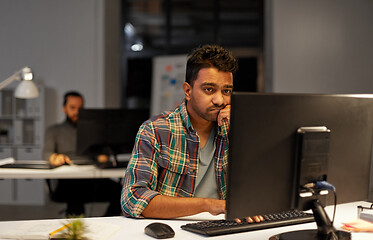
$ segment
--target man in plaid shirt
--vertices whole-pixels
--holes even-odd
[[[228,159],[228,136],[231,94],[233,89],[233,74],[237,68],[237,62],[231,53],[219,46],[211,45],[205,45],[192,51],[188,58],[186,70],[186,78],[183,88],[185,95],[185,101],[173,111],[156,116],[143,123],[138,132],[133,152],[125,174],[121,200],[122,210],[126,216],[153,218],[172,218],[191,215],[203,212],[209,212],[214,215],[224,213],[225,209],[226,183],[226,178]]]

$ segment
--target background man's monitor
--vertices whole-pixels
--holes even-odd
[[[141,124],[149,118],[149,110],[109,109],[81,109],[79,112],[79,118],[77,126],[77,151],[79,155],[94,155],[103,153],[116,155],[123,153],[131,153],[133,148],[137,132]]]
[[[294,178],[294,164],[296,144],[296,132],[299,127],[310,126],[325,126],[331,131],[327,172],[327,180],[337,188],[338,203],[362,200],[367,200],[368,196],[373,127],[373,96],[365,98],[357,95],[322,95],[278,94],[233,93],[232,98],[230,137],[230,152],[228,172],[227,207],[226,218],[232,218],[279,212],[290,209],[295,197],[293,192]],[[327,204],[333,203],[331,196]]]

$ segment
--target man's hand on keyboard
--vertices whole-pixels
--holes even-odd
[[[295,210],[291,210],[278,213],[267,214],[259,216],[249,217],[242,218],[233,220],[230,219],[226,220],[218,220],[202,221],[195,223],[189,223],[180,227],[185,230],[202,234],[209,236],[215,236],[219,235],[236,233],[240,232],[253,231],[263,229],[306,223],[315,221],[313,214],[309,213],[305,213],[300,211]]]
[[[243,223],[241,222],[245,221],[249,223],[254,223],[254,222],[258,223],[265,220],[264,219],[261,215],[257,216],[249,217],[251,216],[247,217],[243,218],[245,219],[236,218],[235,221],[237,223]]]
[[[109,156],[105,154],[101,154],[97,156],[97,161],[100,163],[105,163],[109,161]]]
[[[51,165],[51,166],[56,167],[66,164],[70,165],[72,163],[69,157],[63,154],[60,154],[54,153],[50,156],[49,161]]]

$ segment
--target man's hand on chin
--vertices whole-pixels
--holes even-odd
[[[221,109],[218,115],[217,120],[219,126],[223,125],[223,122],[226,121],[227,121],[228,125],[230,124],[230,119],[231,105],[226,105],[224,109],[223,107],[222,111]]]

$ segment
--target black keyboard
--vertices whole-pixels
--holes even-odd
[[[0,165],[0,168],[14,168],[31,169],[52,169],[52,167],[47,163],[7,163],[9,164]]]
[[[296,210],[291,210],[289,211],[275,214],[271,214],[263,215],[264,220],[258,223],[257,222],[251,223],[248,222],[244,219],[240,219],[242,223],[238,223],[234,220],[219,220],[201,221],[199,222],[186,224],[181,226],[182,229],[204,235],[211,236],[222,235],[250,231],[271,228],[304,223],[313,222],[314,220],[313,214],[301,212]]]

